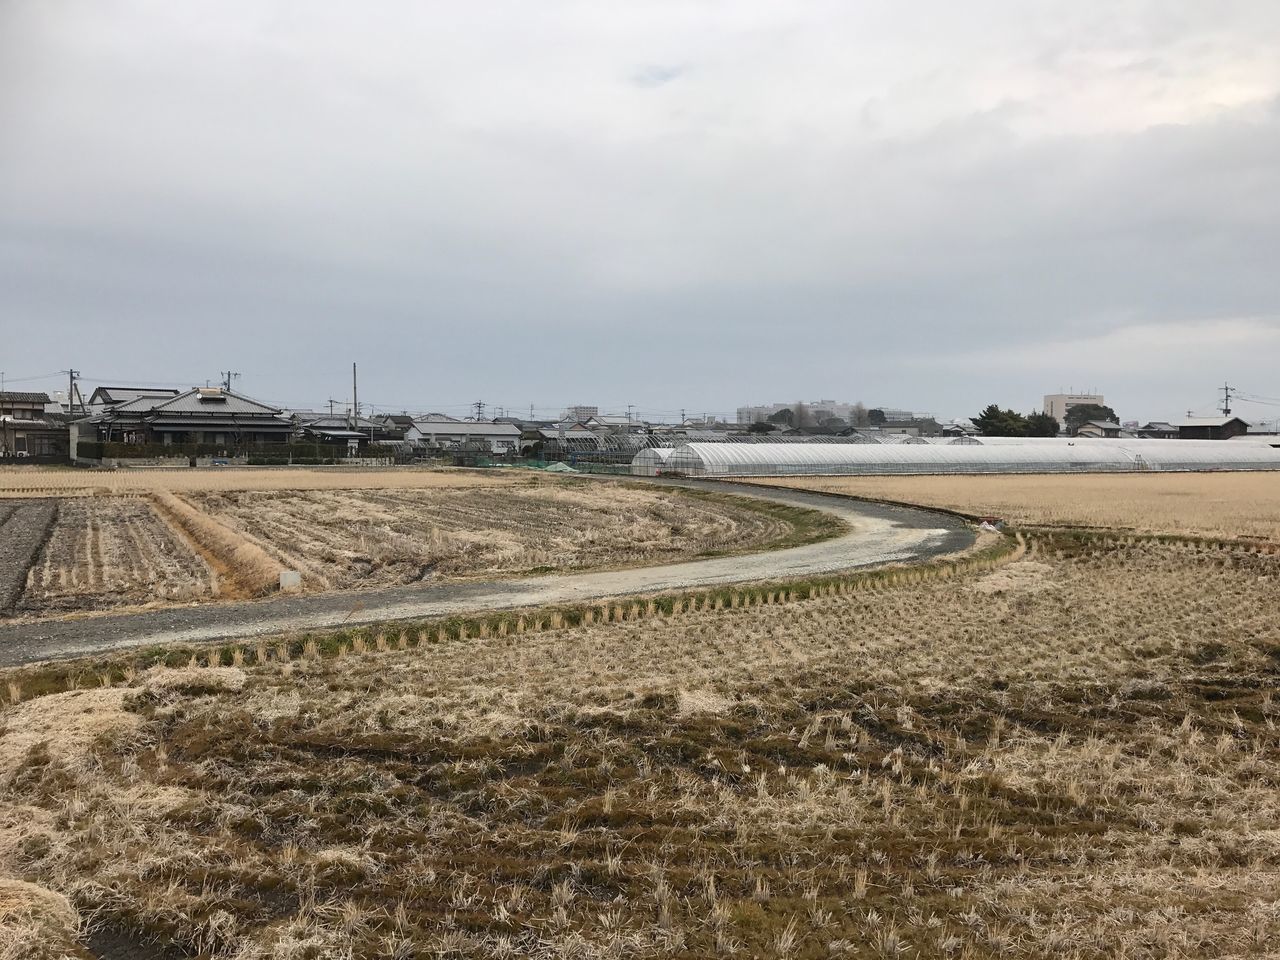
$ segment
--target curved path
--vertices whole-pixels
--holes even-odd
[[[914,562],[965,549],[974,542],[975,533],[962,519],[926,510],[859,501],[818,493],[708,481],[680,481],[677,485],[714,490],[786,504],[823,510],[846,521],[852,529],[840,537],[793,548],[639,568],[494,580],[427,584],[299,596],[279,596],[257,601],[199,605],[72,619],[0,624],[0,666],[93,654],[126,647],[218,641],[395,620],[421,619],[507,608],[579,603],[609,597],[806,576],[907,561]]]

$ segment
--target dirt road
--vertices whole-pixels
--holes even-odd
[[[478,611],[574,603],[622,595],[668,591],[730,583],[786,579],[901,562],[914,562],[965,549],[975,540],[974,531],[959,518],[918,509],[855,501],[817,493],[753,487],[707,481],[683,481],[688,486],[750,496],[781,503],[824,510],[847,521],[851,530],[841,537],[794,548],[642,568],[478,582],[415,585],[292,597],[281,596],[254,602],[203,605],[65,620],[0,625],[0,666],[85,655],[125,647],[243,639],[286,632],[405,619],[419,619]]]

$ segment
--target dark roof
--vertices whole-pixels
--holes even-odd
[[[160,398],[177,396],[180,391],[174,388],[152,387],[124,387],[98,386],[91,394],[89,400],[91,404],[100,396],[108,404],[115,404],[122,403],[145,397]]]
[[[1221,416],[1217,417],[1200,417],[1181,420],[1176,423],[1177,428],[1212,427],[1223,427],[1232,422],[1237,421],[1248,427],[1249,423],[1236,416]]]
[[[0,402],[19,403],[34,403],[47,404],[51,402],[50,398],[47,393],[38,392],[5,391],[0,393]]]
[[[201,388],[193,389],[153,405],[152,409],[156,414],[166,415],[196,413],[201,414],[214,413],[220,415],[251,415],[272,416],[280,414],[280,410],[237,393],[219,388]]]

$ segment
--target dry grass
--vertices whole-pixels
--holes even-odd
[[[239,595],[260,596],[278,588],[282,565],[259,545],[249,541],[208,514],[194,507],[185,500],[167,491],[159,491],[154,494],[154,502],[161,515],[192,544],[196,547],[219,574],[220,592],[227,592],[225,587],[232,586]]]
[[[80,495],[167,491],[177,493],[248,490],[417,489],[450,489],[518,485],[527,481],[529,474],[524,471],[437,469],[410,467],[366,469],[353,467],[301,468],[260,468],[228,467],[197,469],[124,468],[116,470],[0,467],[0,497],[67,494]]]
[[[1251,537],[1280,542],[1280,478],[1266,473],[1175,474],[879,477],[809,477],[752,479],[753,483],[817,490],[942,507],[971,514],[1000,516],[1021,523],[1073,526],[1224,537]]]
[[[661,563],[696,556],[809,542],[840,531],[843,526],[815,512],[661,488],[638,488],[625,483],[507,473],[403,471],[242,471],[125,473],[127,482],[152,480],[160,485],[148,492],[88,495],[73,486],[45,499],[12,496],[0,502],[0,522],[7,536],[0,544],[0,612],[32,617],[125,607],[260,596],[276,589],[282,569],[298,569],[307,591],[372,587],[448,578]],[[203,478],[255,481],[266,489],[198,491]],[[58,478],[116,477],[82,471],[49,471]],[[26,475],[0,469],[0,485]],[[186,477],[195,491],[175,492],[164,484],[181,488]],[[325,489],[292,489],[313,480]],[[329,488],[338,479],[348,487]]]
[[[244,684],[154,684],[133,676],[124,699],[139,728],[99,739],[87,755],[33,747],[0,783],[2,803],[42,811],[50,831],[17,847],[11,869],[61,894],[114,931],[171,942],[161,957],[658,957],[1215,957],[1267,955],[1280,940],[1280,703],[1280,556],[1236,547],[1061,534],[1039,542],[1032,556],[983,576],[884,582],[875,590],[798,602],[436,644],[432,634],[386,635],[376,651],[243,667]]]
[[[709,552],[734,550],[779,540],[789,535],[791,525],[764,512],[677,491],[589,481],[561,481],[495,488],[432,490],[265,492],[226,492],[192,497],[201,510],[270,556],[277,564],[302,571],[305,586],[337,588],[413,582],[435,578],[657,562]]]

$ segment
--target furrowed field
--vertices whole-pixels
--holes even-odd
[[[113,473],[0,470],[0,596],[0,615],[39,616],[150,605],[255,597],[275,590],[282,570],[299,570],[305,592],[376,587],[436,580],[646,564],[763,547],[835,531],[819,513],[806,525],[802,511],[759,509],[750,501],[619,483],[513,474],[400,470],[387,472],[255,471],[140,471]]]
[[[910,571],[852,578],[807,600],[753,591],[750,603],[618,607],[604,623],[568,628],[543,611],[463,635],[417,624],[196,654],[187,666],[151,667],[147,656],[11,671],[0,754],[0,865],[9,875],[8,956],[311,958],[327,957],[1266,957],[1280,940],[1280,706],[1280,544],[1236,542],[1227,517],[1250,515],[1266,490],[1209,483],[1181,501],[1178,530],[1213,530],[1233,540],[1043,530],[997,568],[941,577]],[[1002,478],[982,478],[992,491],[961,490],[974,513],[995,513],[1015,495]],[[1087,477],[1056,508],[1085,518],[1098,492]],[[54,674],[81,687],[51,694]]]

